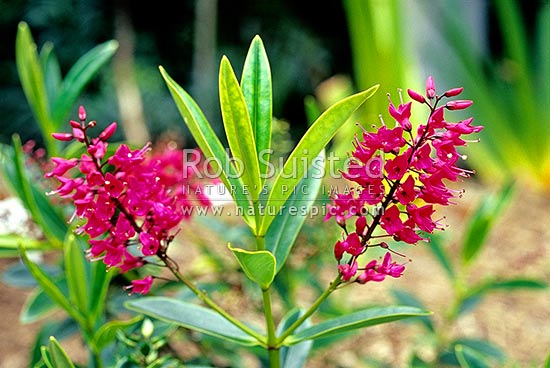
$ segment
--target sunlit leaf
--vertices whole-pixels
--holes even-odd
[[[236,171],[224,147],[220,141],[198,105],[185,90],[178,85],[161,66],[160,71],[175,102],[178,109],[198,146],[201,150],[206,159],[215,159],[209,161],[214,172],[219,173],[219,177],[235,201],[236,205],[243,209],[243,217],[246,223],[250,226],[254,226],[254,220],[248,213],[248,209],[250,205],[249,199],[246,192],[243,187],[243,183]]]
[[[244,272],[250,279],[260,285],[261,288],[265,290],[269,288],[274,279],[276,267],[276,260],[273,254],[266,250],[250,251],[232,247],[230,243],[228,246],[233,253]]]
[[[304,176],[314,160],[326,146],[339,128],[352,114],[359,107],[376,92],[379,86],[374,86],[369,89],[346,98],[340,101],[327,109],[308,129],[289,156],[282,169],[276,177],[268,198],[266,205],[269,209],[262,218],[262,223],[259,231],[259,235],[265,235],[274,218],[291,194],[291,190],[297,186]]]
[[[260,172],[264,180],[268,169],[269,159],[270,155],[269,151],[271,143],[272,107],[272,92],[271,71],[267,55],[262,41],[259,36],[255,36],[251,44],[244,63],[242,76],[240,84],[243,93],[250,118],[256,146],[256,150],[259,160]]]
[[[235,160],[238,172],[251,195],[252,201],[257,201],[262,188],[262,182],[260,178],[259,159],[256,150],[256,146],[255,133],[253,129],[244,96],[230,63],[228,59],[224,56],[221,61],[220,67],[219,84],[220,104],[224,127],[231,152]]]

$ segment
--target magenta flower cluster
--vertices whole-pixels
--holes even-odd
[[[389,251],[380,264],[374,259],[360,269],[357,259],[370,247],[390,248],[383,238],[392,238],[397,241],[413,244],[426,239],[425,234],[444,227],[434,218],[434,205],[448,205],[453,203],[452,199],[461,195],[462,191],[450,189],[447,185],[448,181],[453,182],[470,176],[472,172],[458,166],[458,160],[467,158],[457,151],[457,147],[467,145],[462,136],[481,131],[483,127],[471,125],[473,118],[451,123],[445,119],[445,111],[450,110],[463,110],[473,103],[469,100],[446,100],[460,94],[463,88],[450,89],[441,95],[437,95],[434,81],[430,76],[426,83],[426,96],[409,89],[408,94],[413,101],[400,103],[397,107],[389,100],[389,113],[396,123],[394,127],[387,127],[384,123],[373,132],[363,131],[362,140],[356,138],[350,162],[343,176],[358,185],[354,190],[337,194],[329,205],[326,220],[333,217],[344,230],[344,238],[336,242],[334,251],[342,281],[364,283],[371,281],[382,281],[386,276],[399,277],[406,267],[393,261]],[[429,110],[429,116],[425,124],[420,124],[414,129],[411,120],[411,109],[413,102],[427,106]],[[380,227],[382,234],[374,231]],[[352,228],[347,224],[353,222]],[[370,211],[369,206],[376,210]]]
[[[203,205],[209,205],[211,201],[198,190],[192,191],[184,189],[199,186],[190,179],[188,184],[183,182],[183,169],[184,159],[182,150],[169,150],[161,154],[147,155],[151,148],[149,143],[142,148],[134,150],[122,143],[110,157],[107,153],[108,141],[118,126],[113,122],[95,138],[90,138],[87,131],[97,124],[93,121],[86,123],[86,111],[80,106],[79,113],[80,122],[70,121],[73,133],[54,133],[52,137],[64,141],[77,140],[85,145],[87,151],[78,158],[51,158],[56,167],[44,176],[56,178],[60,184],[58,188],[50,193],[71,199],[75,207],[75,212],[71,220],[76,217],[86,220],[76,232],[88,234],[90,246],[87,257],[92,260],[102,260],[109,268],[116,267],[122,272],[137,268],[155,260],[151,258],[155,256],[165,262],[169,259],[166,253],[169,246],[178,230],[179,223],[190,214],[185,208],[194,205],[196,200]],[[148,293],[154,278],[150,275],[139,280],[135,280],[127,287],[131,293]],[[73,167],[79,170],[77,175],[71,175]]]

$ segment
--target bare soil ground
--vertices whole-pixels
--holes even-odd
[[[509,359],[506,367],[542,367],[543,361],[550,352],[550,291],[524,291],[491,294],[474,311],[458,321],[448,332],[456,336],[487,338],[504,349]],[[475,280],[487,275],[498,277],[525,276],[550,281],[550,196],[534,193],[526,189],[518,188],[516,196],[489,237],[487,245],[471,270],[471,279]],[[411,324],[392,323],[361,331],[335,345],[331,349],[314,353],[307,364],[308,368],[327,367],[358,368],[366,366],[360,361],[366,356],[383,360],[397,367],[405,367],[413,345],[419,347],[423,346],[424,332]],[[352,306],[360,307],[371,303],[392,304],[389,289],[396,288],[407,290],[419,298],[433,311],[435,320],[440,321],[452,295],[446,277],[424,244],[411,249],[407,254],[412,260],[402,278],[381,283],[374,283],[359,287],[351,287],[340,290],[333,297],[343,298]],[[19,314],[29,290],[14,288],[0,282],[0,368],[13,368],[26,367],[30,348],[40,323],[22,325],[19,321]],[[461,230],[480,197],[486,194],[488,189],[471,184],[459,205],[445,210],[446,221],[450,226],[449,231],[454,240],[449,249],[456,254]],[[81,361],[84,357],[80,343],[76,340],[63,343],[75,360]],[[17,259],[0,259],[0,273],[4,270]],[[229,305],[239,309],[240,300],[223,300]],[[313,296],[304,294],[304,306]],[[430,357],[429,349],[420,350],[423,355]],[[251,360],[251,368],[256,364]]]

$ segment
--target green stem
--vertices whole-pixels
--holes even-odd
[[[269,287],[262,290],[263,303],[264,313],[265,320],[267,328],[267,346],[269,357],[270,364],[270,368],[276,368],[280,367],[280,363],[279,348],[275,345],[277,345],[277,338],[275,330],[275,323],[272,310],[272,305],[270,289]],[[265,250],[265,238],[262,236],[256,236],[256,250]]]
[[[266,289],[262,289],[264,312],[267,328],[267,347],[269,355],[270,368],[278,368],[280,365],[279,348],[277,345],[277,337],[275,331],[275,324],[272,311],[271,297],[270,292],[270,288]]]
[[[180,273],[174,265],[166,256],[162,256],[161,259],[167,266],[175,277],[184,284],[196,295],[197,295],[202,302],[215,311],[238,328],[247,334],[253,337],[264,346],[266,345],[265,337],[250,328],[234,317],[215,302],[204,292],[196,287],[193,283]]]
[[[318,298],[303,315],[284,331],[279,337],[277,341],[277,347],[280,348],[283,344],[285,339],[289,336],[313,314],[319,307],[328,297],[331,293],[335,291],[340,284],[341,279],[342,275],[339,273],[337,277],[331,282],[329,286]]]

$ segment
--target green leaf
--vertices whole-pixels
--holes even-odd
[[[478,208],[471,217],[465,231],[465,239],[462,248],[462,262],[466,265],[472,262],[485,244],[485,241],[490,231],[497,221],[498,218],[502,213],[505,207],[512,198],[514,188],[513,183],[509,183],[502,188],[498,194],[494,195],[488,195],[483,198]]]
[[[450,280],[454,280],[456,278],[451,259],[441,243],[441,236],[431,234],[429,237],[430,240],[428,248],[442,267],[444,269]]]
[[[106,298],[110,283],[111,280],[116,273],[116,269],[107,269],[106,265],[102,262],[94,262],[91,266],[91,283],[90,290],[91,290],[89,302],[89,311],[88,319],[94,323],[102,314],[105,309]]]
[[[467,338],[461,338],[452,342],[452,345],[456,346],[459,345],[466,347],[470,349],[483,357],[496,362],[502,364],[506,362],[506,357],[502,350],[498,347],[490,342],[486,340]]]
[[[285,339],[285,345],[292,345],[305,340],[323,338],[358,329],[408,318],[428,315],[431,313],[421,309],[405,306],[395,306],[391,307],[376,307],[363,310],[325,321],[296,333]]]
[[[289,347],[283,346],[280,351],[281,368],[299,368],[303,367],[306,361],[313,344],[313,340],[307,340]],[[302,316],[305,310],[294,309],[289,311],[281,321],[276,332],[278,336],[282,333]],[[299,326],[296,330],[298,332],[311,326],[311,320],[307,319],[303,324]]]
[[[189,94],[174,81],[162,67],[158,67],[176,104],[178,109],[191,133],[206,159],[215,159],[210,161],[213,171],[220,174],[220,178],[227,189],[232,196],[237,206],[243,209],[243,217],[246,223],[250,226],[254,226],[254,219],[249,215],[247,210],[251,204],[243,187],[243,182],[237,174],[226,151],[199,107]]]
[[[318,156],[336,133],[340,127],[353,113],[357,109],[369,98],[377,91],[378,84],[365,91],[353,95],[342,100],[328,108],[309,128],[289,156],[282,169],[276,177],[266,205],[270,209],[262,218],[262,223],[258,235],[265,235],[277,212],[290,196],[292,189],[296,187],[311,165],[314,158]]]
[[[39,267],[30,260],[27,255],[25,250],[22,246],[20,249],[21,256],[23,261],[40,286],[49,297],[58,305],[62,308],[74,319],[81,325],[85,325],[84,319],[74,307],[69,300],[56,285],[52,279]]]
[[[325,154],[323,150],[321,153],[314,161],[308,172],[293,191],[292,195],[288,198],[280,214],[274,219],[265,236],[266,249],[270,251],[276,258],[276,272],[277,274],[285,263],[292,248],[318,194],[321,187],[323,177],[317,171],[323,172],[325,165]]]
[[[40,59],[41,67],[44,73],[44,81],[47,94],[47,99],[49,102],[50,111],[53,107],[51,101],[55,101],[58,95],[62,82],[61,72],[58,60],[53,50],[55,48],[51,42],[46,42],[43,46],[40,52]]]
[[[488,368],[490,367],[489,363],[484,360],[483,356],[476,351],[466,346],[459,344],[455,346],[455,354],[461,368]]]
[[[52,117],[55,124],[55,129],[60,129],[65,122],[66,118],[73,106],[85,87],[105,64],[110,60],[118,48],[118,41],[111,40],[96,46],[81,57],[71,68],[65,77],[61,87],[57,98],[53,103]]]
[[[50,339],[49,349],[51,361],[55,368],[73,368],[75,367],[71,360],[56,339],[52,336]]]
[[[94,337],[95,345],[100,350],[106,347],[115,340],[118,331],[136,324],[143,320],[143,316],[139,315],[129,320],[123,321],[117,320],[108,322],[99,328],[96,333]]]
[[[221,61],[220,69],[219,82],[220,106],[227,139],[237,167],[237,172],[241,177],[244,184],[250,193],[253,202],[257,201],[262,188],[262,182],[260,176],[259,161],[256,149],[256,143],[252,126],[243,93],[228,59],[224,56]]]
[[[62,242],[67,232],[68,228],[65,220],[52,205],[49,200],[42,191],[37,188],[35,183],[29,177],[24,164],[25,160],[23,151],[21,141],[18,135],[12,136],[13,146],[13,163],[14,177],[11,182],[19,186],[18,195],[35,222],[40,226],[45,236],[52,245],[61,247]]]
[[[549,353],[546,359],[544,364],[544,368],[550,368],[550,353]]]
[[[43,363],[49,368],[56,368],[53,364],[50,352],[46,346],[41,346],[40,349],[41,354]]]
[[[33,39],[28,25],[24,22],[19,22],[16,38],[16,64],[23,90],[46,140],[48,140],[47,136],[53,132],[53,125],[50,119],[50,114],[47,97],[47,92],[45,86],[43,71],[38,58],[37,47]]]
[[[484,296],[490,292],[501,291],[512,291],[521,289],[544,290],[548,288],[548,284],[545,281],[520,277],[516,278],[502,280],[498,279],[491,279],[485,280],[470,288],[467,294],[465,295],[459,308],[459,314],[462,314],[470,310],[478,304]]]
[[[235,326],[220,315],[209,309],[193,304],[165,297],[147,297],[128,302],[124,305],[129,309],[150,316],[154,318],[186,328],[240,344],[248,346],[258,345],[258,341]]]
[[[259,167],[262,180],[262,184],[265,181],[269,166],[269,151],[271,143],[272,107],[272,87],[271,72],[268,58],[260,36],[255,36],[250,46],[244,65],[240,86],[245,99],[250,119],[256,147],[257,156],[262,158],[259,163]]]
[[[76,238],[73,234],[69,234],[64,245],[64,258],[65,273],[67,280],[70,300],[77,309],[87,316],[89,302],[88,299],[89,292],[88,287],[90,283],[86,270],[87,263],[82,250]]]
[[[19,245],[23,244],[26,249],[31,250],[39,250],[43,251],[55,249],[48,242],[31,238],[26,238],[20,235],[10,234],[2,234],[0,237],[0,248],[7,249],[12,249],[18,251]]]
[[[399,304],[406,305],[417,308],[422,309],[426,309],[422,302],[414,296],[414,295],[403,290],[392,290],[391,292],[396,300]],[[429,316],[424,316],[416,318],[430,331],[433,332],[434,330],[433,322]]]
[[[241,267],[247,276],[253,281],[260,285],[260,287],[264,290],[268,289],[274,278],[276,270],[276,260],[273,254],[266,250],[250,251],[232,247],[229,243],[228,248],[232,251]]]
[[[56,310],[57,306],[47,294],[40,288],[36,288],[27,298],[21,312],[20,317],[20,322],[24,324],[31,323],[39,320],[47,316],[51,313]]]

